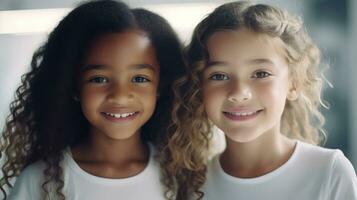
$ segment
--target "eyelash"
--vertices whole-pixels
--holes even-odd
[[[103,77],[94,77],[90,79],[89,82],[94,83],[101,84],[109,82],[107,78]]]
[[[143,76],[135,76],[132,80],[132,82],[137,83],[141,83],[150,82],[152,81],[147,78]],[[138,79],[140,80],[142,81],[138,81]]]
[[[230,78],[226,75],[221,73],[217,73],[212,75],[208,78],[211,80],[218,81],[224,80],[228,80]]]
[[[266,78],[272,75],[272,74],[265,71],[260,71],[256,72],[253,76],[253,78],[256,78],[261,79]],[[261,75],[263,76],[260,76]]]
[[[229,80],[229,77],[226,75],[222,73],[218,73],[211,75],[209,78],[210,80],[217,81]],[[252,77],[252,78],[263,79],[268,77],[272,75],[271,73],[264,71],[259,71],[255,73]]]
[[[102,77],[97,76],[99,77],[94,77],[89,79],[89,82],[97,84],[102,84],[107,83],[109,82],[108,78]],[[143,76],[136,76],[134,77],[133,77],[131,81],[135,83],[141,83],[150,82],[152,81],[147,78]]]

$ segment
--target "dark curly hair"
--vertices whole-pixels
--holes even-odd
[[[15,98],[10,105],[10,114],[7,118],[0,141],[1,157],[4,161],[2,168],[3,175],[0,181],[0,188],[6,200],[12,187],[11,180],[19,175],[24,168],[37,161],[42,161],[47,165],[44,171],[45,179],[42,185],[45,200],[50,193],[48,189],[49,183],[55,183],[57,196],[61,199],[65,199],[62,189],[64,185],[62,169],[59,162],[63,159],[62,151],[69,146],[75,146],[88,137],[89,124],[83,114],[79,103],[75,101],[73,97],[76,92],[77,79],[80,72],[79,67],[84,58],[88,46],[100,35],[108,33],[122,32],[131,29],[139,29],[147,33],[155,49],[160,68],[159,98],[157,102],[156,110],[151,118],[142,128],[142,139],[154,144],[158,150],[163,176],[163,182],[167,189],[166,196],[174,191],[177,182],[173,182],[175,175],[168,169],[166,164],[172,161],[171,152],[175,150],[166,147],[173,129],[170,115],[173,105],[174,94],[172,89],[174,80],[186,73],[186,69],[181,50],[181,45],[175,33],[165,19],[151,12],[143,9],[130,9],[123,3],[110,0],[89,1],[78,6],[65,17],[50,34],[46,43],[33,54],[30,71],[22,76],[22,81],[16,92]]]

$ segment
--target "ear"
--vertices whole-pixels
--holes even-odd
[[[298,97],[296,89],[292,89],[294,90],[290,90],[287,95],[287,99],[290,101],[295,101],[297,98]]]
[[[290,83],[289,90],[287,95],[287,99],[290,101],[295,101],[298,97],[298,90],[295,83],[291,82]]]

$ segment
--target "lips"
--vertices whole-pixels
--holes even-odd
[[[135,114],[136,112],[121,113],[110,113],[104,112],[104,114],[105,114],[112,117],[117,118],[126,118]]]
[[[223,111],[223,115],[226,117],[231,120],[238,121],[244,121],[256,118],[262,110],[263,109],[257,110],[248,110],[244,109],[246,110],[237,110],[227,111]]]
[[[122,111],[120,112],[103,112],[101,113],[104,117],[110,121],[115,122],[125,122],[130,121],[137,117],[140,112],[138,111]]]

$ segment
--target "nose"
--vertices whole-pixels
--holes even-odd
[[[237,81],[232,81],[230,88],[230,90],[227,98],[229,102],[236,103],[243,102],[251,99],[252,97],[252,93],[251,88],[250,88],[248,83],[241,82]]]
[[[111,84],[109,91],[108,98],[109,101],[112,101],[118,104],[124,104],[128,101],[133,98],[133,92],[132,92],[130,84],[120,83],[121,82],[116,82]]]

